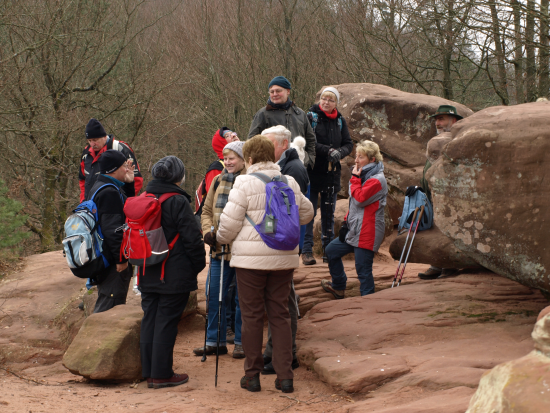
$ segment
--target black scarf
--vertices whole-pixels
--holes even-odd
[[[291,107],[293,103],[290,99],[286,102],[283,104],[275,104],[270,100],[272,99],[268,98],[267,105],[270,106],[275,109],[281,110],[285,110],[285,111]]]

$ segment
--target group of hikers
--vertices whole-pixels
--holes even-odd
[[[353,146],[346,121],[337,108],[341,96],[335,87],[324,88],[319,101],[306,113],[290,99],[291,83],[279,75],[269,83],[267,105],[256,112],[246,141],[241,141],[236,133],[225,127],[218,129],[212,139],[212,147],[218,159],[210,165],[196,198],[195,212],[191,207],[191,198],[182,186],[185,182],[185,165],[177,156],[166,156],[153,165],[150,180],[142,194],[160,200],[161,225],[168,246],[166,259],[156,264],[138,266],[137,279],[144,313],[140,341],[142,373],[150,389],[175,386],[188,382],[188,375],[175,373],[173,369],[173,353],[179,322],[191,292],[198,289],[197,276],[206,266],[206,243],[210,252],[210,265],[206,284],[207,320],[204,345],[194,349],[194,355],[228,354],[227,343],[234,343],[233,358],[244,358],[244,374],[240,386],[252,392],[261,391],[260,374],[276,374],[275,387],[285,393],[293,392],[293,370],[299,366],[295,351],[299,299],[294,290],[293,275],[302,258],[303,265],[317,264],[313,254],[313,220],[320,201],[322,245],[331,278],[320,285],[336,299],[344,299],[347,279],[342,260],[343,255],[353,252],[362,296],[374,293],[373,258],[384,237],[384,210],[388,193],[382,156],[376,143],[366,140],[355,145],[355,161],[349,183],[349,209],[339,234],[333,234],[336,197],[340,190],[341,160],[352,153]],[[88,144],[83,151],[79,176],[82,202],[95,201],[98,225],[102,232],[104,260],[109,263],[89,280],[88,285],[97,284],[98,294],[94,314],[125,303],[133,272],[124,238],[128,223],[125,211],[132,197],[137,198],[144,184],[139,165],[131,147],[107,134],[99,120],[91,119],[84,130]],[[262,353],[265,312],[268,320],[268,342]],[[458,118],[455,111],[438,114]]]

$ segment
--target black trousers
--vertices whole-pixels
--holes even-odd
[[[166,379],[172,377],[174,373],[173,368],[173,351],[178,331],[177,327],[188,301],[190,293],[170,294],[147,293],[142,291],[141,295],[142,299],[142,307],[144,314],[141,325],[140,349],[141,353],[142,373],[143,378]]]
[[[102,283],[98,285],[98,298],[95,305],[93,313],[98,313],[106,311],[118,305],[126,304],[128,290],[132,276],[132,267],[128,264],[128,268],[120,273],[116,271],[116,265],[113,265],[108,268],[108,274],[106,278]]]

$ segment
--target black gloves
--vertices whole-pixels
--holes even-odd
[[[216,242],[216,238],[215,233],[211,232],[209,232],[204,235],[204,240],[205,244],[212,246],[214,246]]]
[[[342,157],[342,153],[339,150],[332,148],[329,150],[328,159],[329,161],[334,163],[338,163]]]

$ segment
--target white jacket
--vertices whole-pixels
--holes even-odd
[[[232,257],[230,263],[231,267],[261,270],[277,270],[299,268],[299,248],[297,247],[292,251],[287,251],[271,249],[265,244],[256,230],[245,217],[247,213],[255,223],[260,223],[263,219],[265,214],[266,194],[265,183],[261,180],[248,174],[256,172],[260,172],[272,178],[280,174],[280,169],[277,164],[270,162],[262,162],[252,165],[247,171],[247,175],[238,176],[229,194],[228,202],[225,207],[221,216],[218,230],[216,235],[217,241],[223,244],[228,244],[232,242]],[[299,209],[300,225],[304,225],[310,222],[313,217],[313,208],[311,203],[301,192],[298,184],[293,177],[286,175],[289,185],[295,194],[296,204]]]

